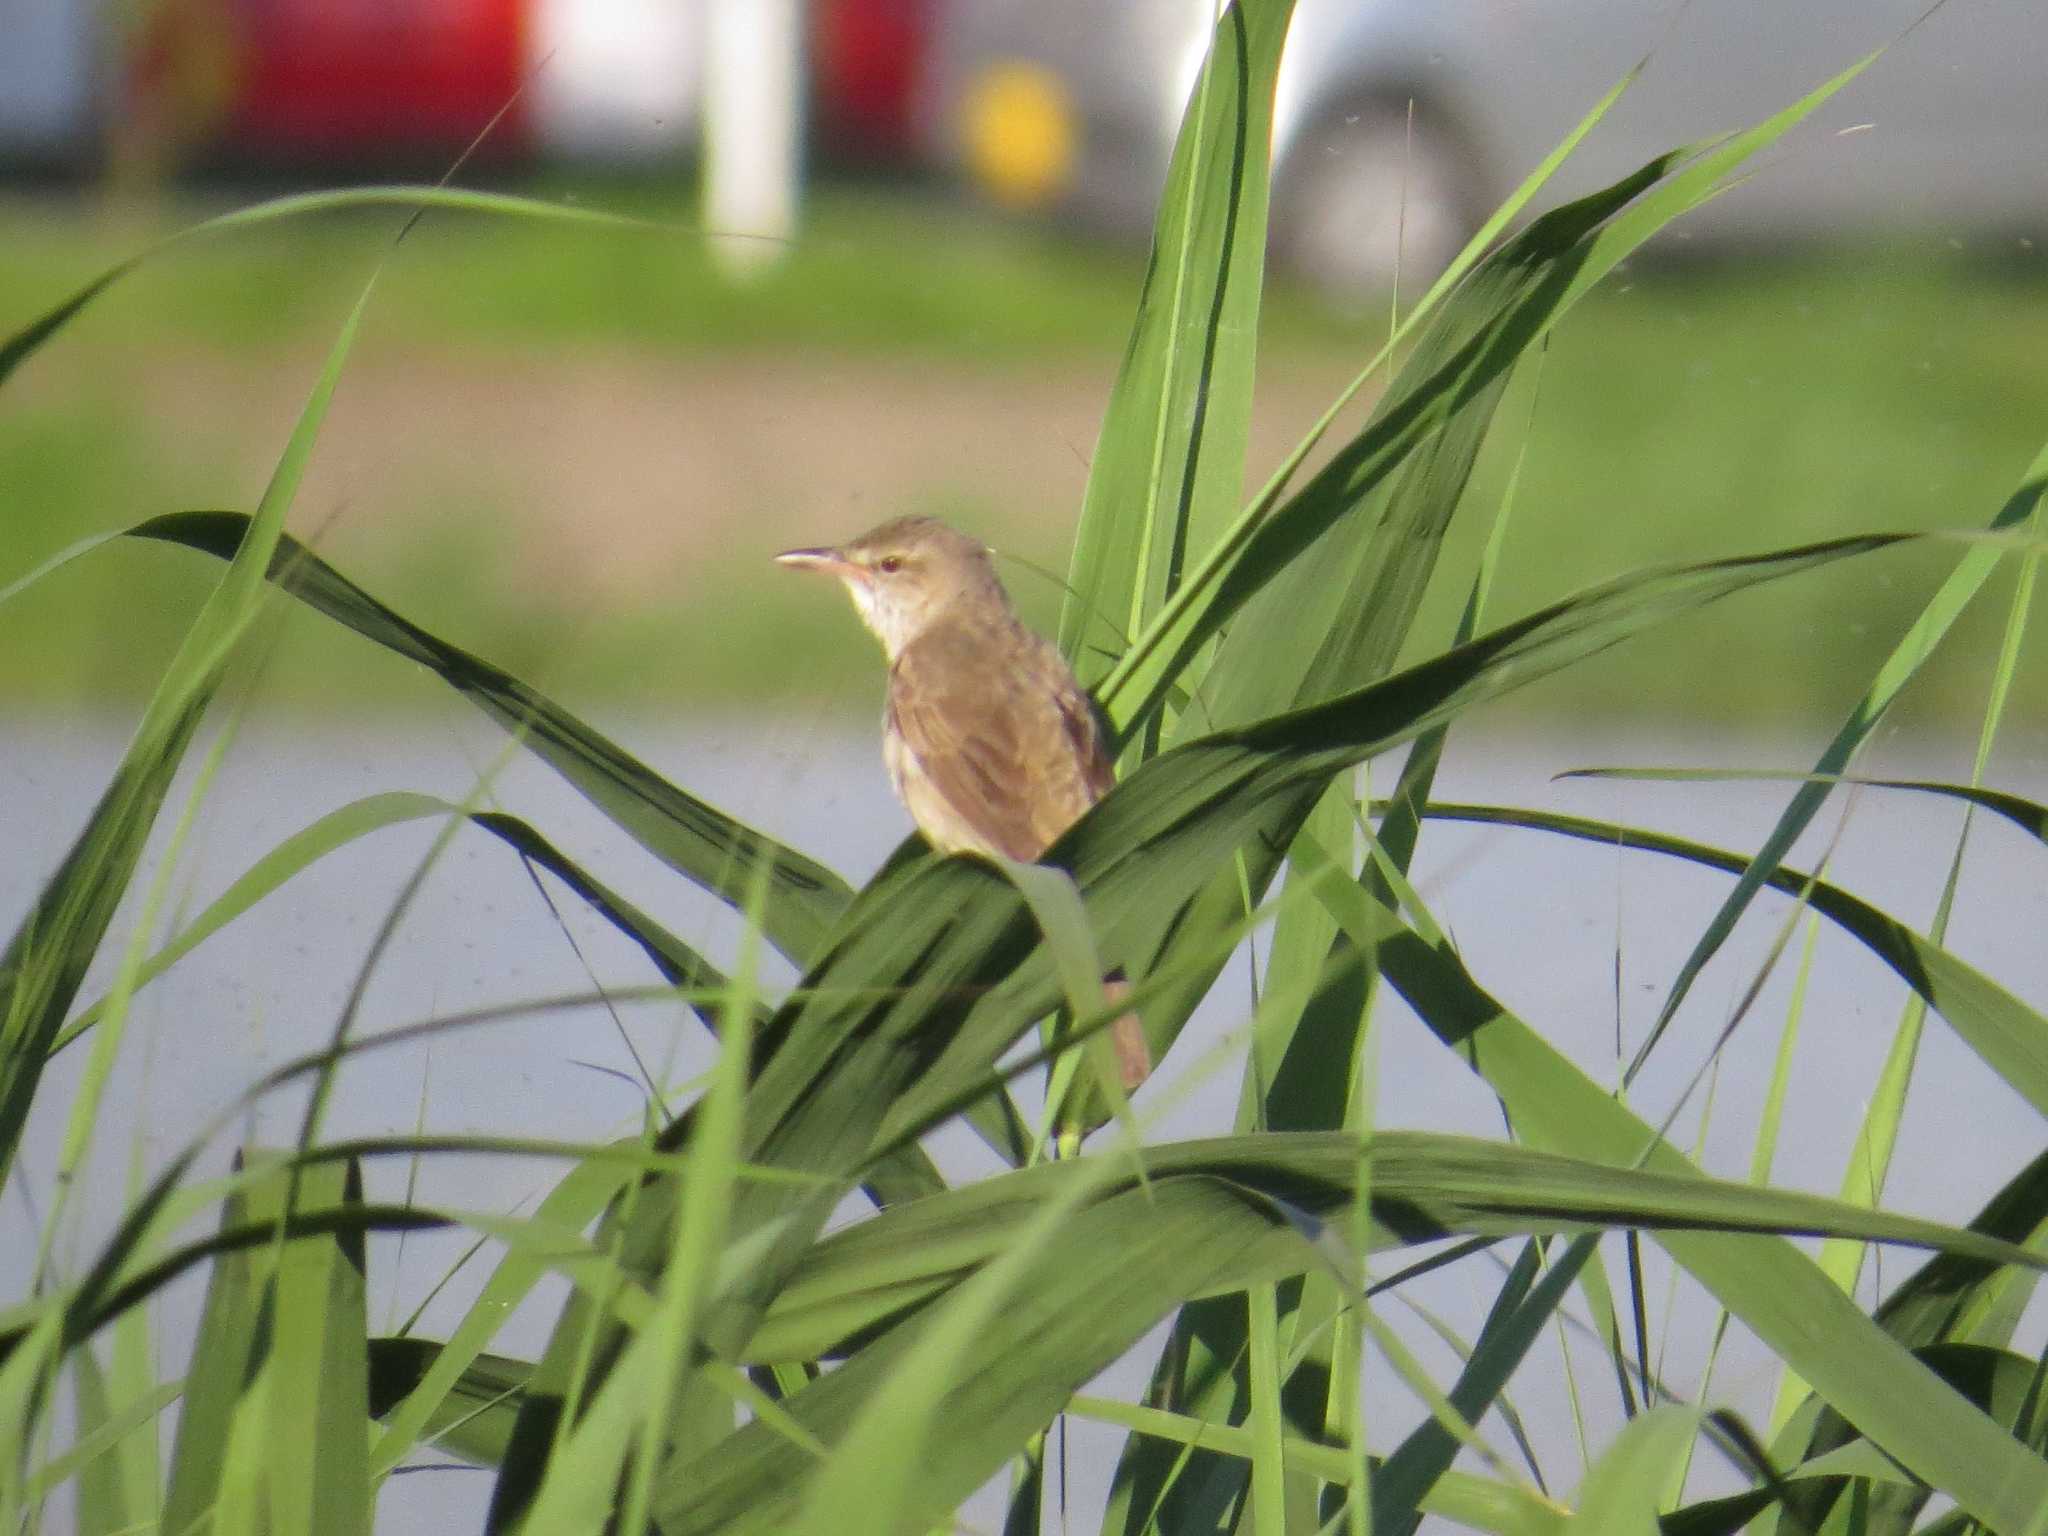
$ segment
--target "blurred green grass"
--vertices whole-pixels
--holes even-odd
[[[623,344],[734,353],[772,346],[818,352],[927,351],[995,360],[1121,344],[1141,275],[1136,252],[1102,249],[1038,225],[993,218],[931,196],[827,191],[813,199],[786,259],[741,286],[727,281],[687,199],[644,182],[526,187],[527,195],[647,220],[644,232],[433,212],[415,229],[379,287],[379,322],[428,345]],[[73,332],[69,346],[104,338],[106,309],[121,307],[128,340],[236,347],[303,344],[332,334],[335,312],[405,218],[389,209],[326,213],[207,239],[148,269]],[[31,312],[150,240],[254,197],[178,197],[147,211],[108,212],[89,200],[0,200],[0,300],[9,316]],[[1272,317],[1284,332],[1313,334],[1315,309],[1297,300]]]
[[[1504,413],[1472,494],[1494,499],[1533,424],[1494,612],[1502,618],[1643,562],[1758,550],[1865,528],[1981,527],[2048,430],[2048,261],[2018,243],[1997,251],[1933,242],[1848,252],[1798,251],[1640,264],[1582,305]],[[382,284],[352,389],[376,389],[362,368],[451,367],[487,420],[499,369],[547,378],[686,361],[748,389],[762,360],[793,379],[826,369],[870,381],[876,420],[890,423],[899,381],[925,367],[984,382],[993,402],[1068,378],[1087,434],[1117,364],[1144,256],[978,215],[926,197],[838,192],[817,199],[789,259],[745,286],[725,281],[699,240],[433,215],[410,238]],[[767,566],[778,531],[750,504],[689,550],[634,551],[631,528],[574,532],[640,572],[620,591],[561,582],[505,511],[533,475],[503,443],[454,444],[432,474],[378,459],[374,442],[336,505],[303,508],[302,532],[347,504],[332,555],[349,575],[420,623],[572,698],[641,707],[842,702],[867,711],[880,675],[842,603]],[[399,223],[388,215],[323,218],[191,245],[119,287],[11,384],[0,410],[0,484],[13,534],[0,549],[0,584],[73,539],[182,506],[251,504],[276,445],[221,380],[277,377],[295,397],[360,278]],[[1739,623],[1686,624],[1535,690],[1521,710],[1783,721],[1844,702],[1953,555],[1938,548],[1749,599]],[[158,672],[211,572],[152,547],[102,551],[0,610],[0,695],[52,704],[136,697]],[[147,219],[41,198],[0,203],[0,324],[11,330],[153,235],[215,210],[181,199]],[[821,501],[851,529],[899,510],[940,511],[1055,567],[1076,509],[992,455],[985,477],[872,486],[820,462]],[[1338,380],[1377,345],[1385,314],[1342,317],[1279,283],[1268,309],[1261,375],[1288,403],[1268,411],[1255,474],[1308,422],[1303,381]],[[425,684],[299,615],[265,682],[271,696],[311,708],[361,708],[431,697]],[[1990,618],[1960,629],[1922,704],[1930,721],[1976,706],[1963,669],[1992,643]],[[554,191],[688,228],[684,206],[644,187]],[[982,428],[991,446],[1051,429],[996,408]],[[1441,641],[1463,594],[1438,592],[1417,643]],[[1042,578],[1012,570],[1026,607],[1048,620],[1057,596]],[[900,403],[907,454],[918,453],[918,402]],[[627,426],[624,441],[660,445],[660,419]]]

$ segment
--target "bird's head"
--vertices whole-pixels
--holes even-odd
[[[970,605],[973,611],[1008,616],[1011,610],[986,546],[935,518],[919,516],[896,519],[838,546],[794,549],[775,556],[783,566],[827,572],[841,579],[864,623],[877,636],[890,660],[935,621]]]

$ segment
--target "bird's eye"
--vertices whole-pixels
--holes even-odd
[[[877,563],[877,567],[882,573],[892,575],[898,573],[903,567],[904,561],[901,556],[889,555],[880,559]]]

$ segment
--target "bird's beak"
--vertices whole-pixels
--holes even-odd
[[[818,571],[848,579],[864,574],[861,567],[845,558],[837,549],[826,547],[792,549],[773,556],[777,563],[793,569]]]

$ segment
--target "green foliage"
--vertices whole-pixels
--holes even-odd
[[[929,1530],[1015,1459],[1010,1530],[1044,1524],[1046,1428],[1065,1412],[1128,1430],[1103,1530],[1411,1531],[1427,1513],[1497,1532],[1907,1529],[1935,1493],[2000,1533],[2043,1528],[2039,1363],[2013,1348],[2048,1215],[2048,1164],[2030,1163],[1967,1228],[1881,1210],[1881,1157],[1837,1199],[1717,1179],[1480,984],[1407,874],[1433,818],[1483,820],[1668,855],[1736,877],[1725,911],[1673,984],[1672,1005],[1747,901],[1774,887],[1869,948],[2021,1097],[2048,1114],[2048,1019],[1944,946],[1782,857],[2000,562],[2024,566],[1986,721],[2004,707],[2025,626],[2046,457],[1963,554],[1755,855],[1610,823],[1430,799],[1436,755],[1469,713],[1736,594],[1869,571],[1885,551],[1949,552],[1942,540],[1882,530],[1628,571],[1496,626],[1484,619],[1502,547],[1497,517],[1448,647],[1424,636],[1424,588],[1451,554],[1516,375],[1614,267],[1848,81],[1855,68],[1751,131],[1673,153],[1508,237],[1501,218],[1403,323],[1410,341],[1367,419],[1294,485],[1335,414],[1241,507],[1262,278],[1266,130],[1286,3],[1227,8],[1168,179],[1149,276],[1094,462],[1063,629],[1126,743],[1121,784],[1032,869],[904,849],[863,889],[664,779],[541,691],[397,613],[281,531],[369,292],[349,316],[258,509],[155,516],[126,535],[208,557],[221,571],[110,786],[0,960],[0,1170],[25,1180],[14,1154],[54,1053],[76,1041],[89,1052],[33,1288],[0,1316],[0,1519],[29,1526],[68,1480],[82,1530],[365,1532],[385,1481],[431,1445],[494,1469],[487,1530],[683,1532]],[[555,876],[628,940],[717,1041],[702,1090],[606,1148],[509,1135],[322,1144],[317,1107],[334,1070],[371,1044],[349,1034],[251,1087],[310,1086],[306,1144],[195,1185],[194,1159],[241,1105],[150,1173],[74,1279],[51,1261],[67,1183],[83,1163],[133,995],[313,865],[387,827],[428,816],[483,830]],[[734,960],[713,964],[526,822],[392,791],[313,819],[149,953],[160,872],[105,999],[78,1006],[183,756],[264,603],[300,605],[448,683],[670,871],[725,904],[745,932]],[[1152,1145],[1126,1116],[1046,1162],[1011,1086],[1076,1077],[1115,1014],[1135,1006],[1163,1057],[1231,954],[1272,919],[1233,1134]],[[1648,1338],[1639,1268],[1624,1318],[1600,1260],[1602,1233],[1649,1238],[1783,1363],[1788,1411],[1763,1433],[1668,1395],[1620,1337]],[[1562,1497],[1490,1452],[1483,1429],[1521,1365],[1576,1293],[1594,1317],[1634,1417]],[[1386,1256],[1458,1240],[1522,1245],[1453,1381],[1438,1383],[1381,1317]],[[1387,988],[1501,1104],[1505,1137],[1378,1130],[1372,1061]],[[455,1225],[496,1246],[494,1268],[445,1340],[371,1332],[364,1275],[396,1233]],[[544,1155],[570,1164],[530,1214],[509,1217],[364,1201],[362,1157]],[[1921,1247],[1934,1255],[1871,1311],[1791,1237]],[[178,1276],[204,1267],[208,1293],[186,1376],[160,1383],[147,1368],[149,1306]],[[559,208],[405,190],[271,204],[216,221],[215,233],[374,200],[559,222]],[[126,257],[0,344],[0,382],[150,257]],[[570,1287],[538,1361],[486,1353],[502,1318],[551,1276]],[[951,1186],[919,1139],[960,1119],[985,1137],[1004,1171]],[[1171,1324],[1143,1406],[1079,1395],[1164,1321]],[[1729,1451],[1750,1486],[1722,1499],[1691,1499],[1686,1472],[1703,1440]],[[1355,800],[1351,771],[1398,744],[1417,744],[1389,807]],[[1907,786],[1953,796],[2042,836],[2039,805],[1980,784]],[[1420,1412],[1358,1397],[1373,1352],[1415,1392]],[[59,554],[0,594],[12,601],[119,534]],[[1873,1106],[1864,1145],[1889,1146],[1904,1085]],[[167,1471],[147,1437],[173,1396],[181,1406]],[[51,1396],[68,1370],[78,1407],[61,1448]],[[793,988],[762,982],[764,945],[801,971]],[[1106,966],[1129,975],[1129,997],[1092,1005]],[[1073,1028],[1019,1054],[1063,1005]],[[196,1212],[218,1212],[211,1238],[178,1237]],[[876,1209],[834,1224],[856,1193]]]
[[[376,496],[350,495],[321,547],[412,619],[592,712],[823,705],[864,724],[875,704],[874,676],[857,649],[834,644],[842,616],[782,579],[721,521],[789,508],[782,490],[683,483],[628,506],[667,536],[625,582],[584,517],[616,490],[602,465],[584,490],[549,471],[557,435],[492,430],[493,421],[546,420],[561,389],[685,416],[718,397],[726,361],[805,402],[821,351],[828,380],[857,376],[906,467],[879,492],[953,518],[1046,568],[1065,566],[1073,496],[1143,272],[1134,252],[1070,251],[1053,235],[966,226],[955,211],[905,199],[866,208],[828,197],[787,266],[735,292],[677,235],[432,214],[384,277],[344,393],[361,411],[347,446],[370,457]],[[2001,498],[2048,416],[2048,306],[2042,272],[1990,270],[1979,255],[1901,247],[1747,252],[1724,264],[1659,260],[1655,247],[1582,297],[1547,346],[1539,410],[1527,410],[1534,369],[1517,375],[1502,420],[1474,467],[1474,505],[1491,505],[1526,445],[1525,521],[1499,574],[1499,612],[1519,613],[1637,564],[1823,538],[1847,529],[1947,527]],[[297,220],[185,247],[118,284],[14,381],[0,449],[12,539],[1,585],[34,556],[93,530],[181,506],[235,506],[265,466],[239,403],[290,384],[338,321],[337,304],[375,244],[361,214]],[[1883,584],[1844,572],[1803,584],[1800,603],[1756,605],[1743,624],[1688,624],[1556,677],[1517,712],[1795,723],[1846,707],[1941,571],[1926,555]],[[196,567],[122,550],[17,598],[0,658],[0,699],[56,711],[82,695],[144,699],[204,592]],[[1385,338],[1384,318],[1334,317],[1268,281],[1259,330],[1260,407],[1248,464],[1256,486],[1314,408],[1318,380],[1346,379]],[[0,202],[0,317],[30,315],[125,248],[100,224],[62,222],[60,208]],[[358,646],[318,625],[290,630],[265,695],[319,714],[421,706],[402,666],[365,664]],[[945,422],[924,419],[913,382],[935,373],[1021,404],[1003,428],[1026,472],[959,473]],[[1994,642],[1981,604],[1910,704],[1914,718],[1968,730],[1978,687],[1968,656]],[[498,411],[459,411],[446,436],[361,434],[419,388],[492,387],[509,370]],[[842,516],[844,465],[831,432],[791,444],[794,465],[818,464],[817,533]],[[1406,657],[1442,647],[1465,595],[1461,576],[1426,592]],[[1439,573],[1464,572],[1478,556],[1484,520],[1458,517],[1446,531]],[[1052,627],[1060,594],[1046,577],[1014,567],[1011,582]],[[677,535],[675,520],[704,511],[721,519],[702,540]],[[561,541],[586,577],[564,587],[549,564]],[[295,528],[322,528],[337,502],[306,501]],[[2015,702],[2039,709],[2048,689],[2023,670]],[[184,381],[196,371],[222,398],[193,400]],[[123,626],[91,621],[118,605]]]

